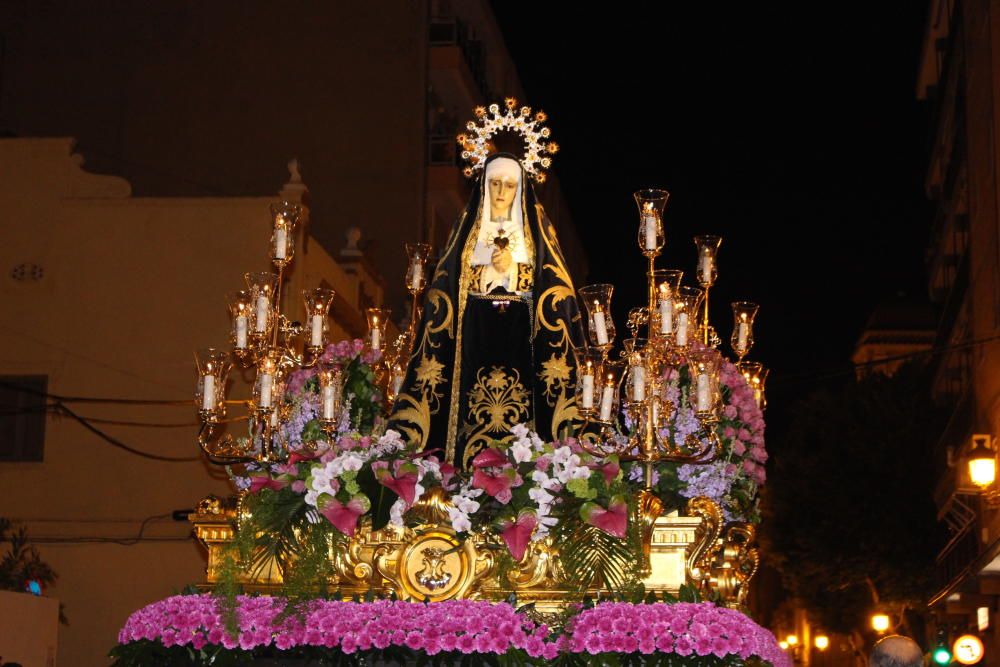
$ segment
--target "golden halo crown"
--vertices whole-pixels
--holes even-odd
[[[560,149],[557,143],[548,140],[552,132],[542,124],[547,120],[547,114],[540,110],[532,116],[532,110],[529,106],[518,107],[518,100],[510,97],[505,99],[503,112],[499,104],[477,107],[474,111],[477,120],[466,123],[467,133],[458,135],[457,140],[462,149],[461,157],[469,164],[462,170],[465,176],[470,177],[483,168],[490,153],[490,140],[501,131],[512,131],[522,136],[525,146],[525,154],[519,161],[527,173],[539,184],[546,180],[545,170],[551,166],[551,157]]]

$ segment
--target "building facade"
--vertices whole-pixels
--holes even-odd
[[[467,183],[456,168],[455,136],[477,105],[513,96],[536,107],[544,107],[545,99],[527,99],[488,1],[404,0],[329,3],[222,0],[210,3],[180,4],[166,0],[127,4],[102,0],[92,3],[0,3],[0,130],[16,136],[76,136],[92,170],[126,177],[138,196],[250,196],[269,191],[284,178],[283,163],[295,155],[309,175],[314,236],[325,248],[337,250],[350,227],[361,227],[368,252],[387,279],[387,304],[401,316],[407,312],[403,282],[406,241],[427,241],[440,249],[467,196]],[[584,254],[559,188],[557,172],[539,193],[557,229],[572,274],[579,285],[587,277]]]
[[[270,204],[280,198],[300,202],[308,195],[294,165],[282,191],[271,197],[132,197],[127,180],[85,172],[70,139],[0,139],[0,210],[4,211],[0,290],[4,315],[0,330],[0,436],[0,515],[22,522],[44,558],[60,576],[54,587],[45,593],[62,601],[70,625],[60,628],[59,664],[102,665],[130,611],[204,580],[204,555],[193,539],[184,513],[210,492],[224,497],[231,493],[225,472],[206,463],[197,446],[194,350],[211,346],[228,348],[230,325],[225,294],[243,287],[243,272],[269,270]],[[285,290],[286,315],[302,320],[300,291],[323,283],[337,291],[329,337],[333,340],[364,335],[364,305],[382,301],[382,282],[358,256],[336,260],[308,235],[308,221]],[[229,399],[248,398],[249,387],[234,369]],[[14,659],[4,648],[4,633],[0,630],[0,655]]]
[[[926,186],[937,210],[927,255],[930,294],[941,310],[934,347],[944,351],[935,357],[934,393],[951,411],[951,418],[938,444],[942,473],[936,492],[940,520],[949,528],[950,538],[938,557],[937,592],[928,600],[942,638],[970,631],[981,636],[986,646],[985,664],[1000,664],[1000,618],[997,613],[1000,590],[1000,515],[991,499],[995,484],[984,493],[970,483],[967,462],[973,434],[987,434],[993,442],[1000,431],[1000,170],[1000,0],[933,0],[930,4],[916,94],[928,103],[932,119],[930,152]]]

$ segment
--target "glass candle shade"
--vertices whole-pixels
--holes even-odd
[[[268,272],[245,273],[245,279],[253,299],[252,314],[250,325],[250,338],[259,340],[267,337],[269,331],[276,318],[272,310],[272,306],[278,282],[278,275]]]
[[[633,338],[623,342],[625,349],[625,361],[627,368],[625,383],[625,395],[622,399],[630,403],[644,403],[647,397],[647,389],[651,374],[647,366],[647,340],[642,338]]]
[[[594,348],[574,348],[574,355],[576,363],[576,405],[581,416],[590,419],[597,415],[600,399],[599,390],[603,372],[603,365],[604,355],[601,350]]]
[[[670,269],[659,269],[653,271],[653,277],[657,292],[657,305],[656,310],[653,314],[653,323],[652,330],[656,338],[667,338],[673,336],[674,326],[674,302],[683,275],[682,271]]]
[[[254,297],[250,290],[238,290],[228,294],[228,306],[231,317],[231,341],[237,356],[241,358],[247,350],[250,344],[250,331],[255,323],[254,302]]]
[[[677,291],[674,300],[674,321],[673,342],[677,347],[686,348],[697,335],[698,327],[698,312],[704,293],[703,289],[685,286],[680,286]]]
[[[615,326],[611,316],[610,303],[613,291],[613,285],[607,284],[596,284],[580,288],[579,295],[587,314],[588,322],[587,332],[589,340],[592,346],[605,350],[609,349],[615,339]]]
[[[602,423],[610,423],[614,421],[619,409],[619,389],[625,366],[624,362],[618,361],[605,361],[603,365],[600,385],[598,389],[599,397],[596,420]]]
[[[367,308],[366,313],[368,328],[367,344],[370,349],[381,351],[385,348],[385,333],[388,320],[392,310],[385,308]]]
[[[389,380],[387,388],[387,398],[390,404],[394,403],[402,389],[405,380],[406,368],[401,362],[397,361],[390,369]]]
[[[198,380],[195,399],[199,412],[203,419],[212,420],[224,414],[225,388],[231,364],[228,352],[213,348],[207,348],[196,352],[196,363],[198,374]]]
[[[741,361],[737,366],[753,393],[756,404],[762,410],[766,409],[766,404],[765,385],[769,370],[763,367],[760,362],[746,361]]]
[[[721,397],[719,381],[721,366],[721,356],[718,351],[710,348],[693,350],[688,356],[689,372],[690,379],[689,402],[700,418],[715,416],[717,412],[717,407]]]
[[[698,259],[696,271],[696,277],[700,285],[704,287],[711,287],[715,283],[718,274],[717,261],[717,254],[722,241],[721,236],[703,235],[694,237],[694,241],[698,250]]]
[[[325,349],[327,340],[329,310],[335,295],[334,290],[320,287],[316,288],[303,290],[303,297],[306,313],[306,349],[313,354],[319,354]]]
[[[638,242],[642,253],[648,256],[658,255],[665,243],[665,236],[662,221],[662,214],[669,197],[669,192],[659,189],[645,189],[634,192],[634,198],[638,207],[640,219],[638,234]]]
[[[272,219],[271,258],[274,264],[280,269],[289,263],[293,258],[296,244],[295,239],[295,234],[301,213],[301,206],[285,201],[270,205]]]
[[[270,413],[280,404],[283,393],[282,376],[280,363],[281,351],[273,347],[261,359],[258,364],[257,375],[253,390],[253,402],[258,412]]]
[[[759,308],[759,305],[749,302],[735,302],[731,304],[734,318],[733,332],[730,341],[734,352],[741,361],[753,346],[753,324]]]
[[[342,370],[338,365],[322,365],[318,374],[320,386],[320,403],[319,418],[322,425],[327,426],[335,425],[341,409],[343,386],[343,377]]]
[[[405,279],[407,288],[412,294],[420,293],[426,286],[428,281],[427,270],[427,266],[430,255],[431,245],[424,243],[407,243],[405,245],[408,258],[408,265]]]

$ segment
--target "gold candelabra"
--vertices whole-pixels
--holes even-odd
[[[698,255],[696,277],[701,287],[681,286],[682,270],[658,269],[654,265],[665,244],[662,214],[670,194],[664,190],[648,189],[634,193],[640,216],[638,239],[641,251],[647,260],[647,304],[629,312],[628,324],[632,337],[623,341],[624,349],[617,360],[609,355],[616,335],[611,313],[612,285],[589,285],[578,290],[586,313],[587,344],[575,350],[577,366],[577,408],[582,419],[580,444],[595,455],[616,454],[625,459],[643,462],[646,489],[652,486],[654,464],[659,462],[708,463],[721,444],[716,429],[720,419],[722,354],[716,349],[721,342],[709,320],[708,295],[718,276],[717,254],[722,240],[719,236],[695,236]],[[758,306],[747,302],[733,303],[734,330],[731,342],[742,372],[753,389],[758,403],[763,409],[766,371],[759,363],[742,361],[753,345],[753,325]],[[700,428],[677,442],[668,427],[678,406],[665,397],[665,384],[685,366],[690,379],[689,401]],[[597,437],[587,437],[596,425]],[[638,336],[645,326],[646,337]]]
[[[232,352],[209,347],[196,353],[198,376],[196,398],[201,424],[198,436],[199,445],[211,462],[224,465],[255,463],[268,464],[288,460],[288,442],[283,427],[290,413],[283,400],[286,383],[294,370],[315,368],[319,381],[320,398],[317,418],[324,432],[332,437],[341,419],[344,380],[343,369],[323,356],[328,343],[329,311],[335,295],[334,290],[320,287],[303,290],[304,322],[294,321],[282,313],[282,289],[286,272],[294,257],[301,207],[288,201],[271,205],[272,223],[270,258],[275,271],[245,274],[246,288],[229,294]],[[379,352],[375,375],[391,402],[401,385],[420,310],[419,297],[425,287],[430,247],[426,244],[408,244],[407,286],[414,302],[410,326],[387,350],[386,327],[391,311],[383,308],[367,309],[368,331],[365,344],[369,350]],[[234,362],[254,373],[251,397],[244,401],[226,401],[225,396],[228,377]],[[226,431],[227,424],[246,421],[247,435],[239,438]],[[244,404],[247,414],[227,420],[228,404]]]

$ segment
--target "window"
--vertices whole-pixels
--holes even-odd
[[[0,376],[0,462],[42,462],[43,452],[46,410],[47,376],[41,375],[32,376]]]

